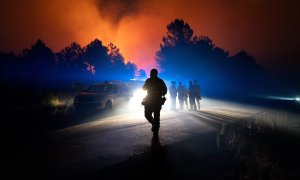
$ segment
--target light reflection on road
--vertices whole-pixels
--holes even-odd
[[[127,104],[114,110],[111,114],[105,116],[100,113],[88,122],[67,128],[54,132],[48,135],[47,154],[51,154],[51,160],[55,167],[60,171],[70,170],[73,176],[84,173],[89,174],[104,167],[113,165],[137,156],[141,155],[147,151],[153,142],[151,130],[151,126],[144,117],[144,111],[139,99],[135,99]],[[247,140],[240,132],[245,129],[250,132],[261,133],[263,128],[268,127],[277,127],[271,130],[282,130],[278,127],[283,127],[294,120],[282,113],[276,111],[264,108],[244,105],[212,99],[204,98],[201,102],[201,111],[171,111],[169,108],[169,101],[163,106],[161,114],[161,123],[159,145],[161,147],[173,147],[168,150],[174,153],[181,153],[192,154],[196,156],[217,151],[216,149],[231,148],[233,152],[238,148],[248,148],[244,145]],[[238,129],[233,128],[235,124],[238,125]],[[181,145],[183,142],[187,147]]]
[[[241,123],[246,123],[250,128],[255,126],[261,128],[265,126],[278,129],[283,128],[286,130],[295,132],[299,131],[300,127],[299,115],[294,114],[290,114],[284,111],[276,110],[262,107],[252,106],[229,102],[207,98],[203,98],[201,101],[201,111],[190,111],[186,110],[170,111],[170,100],[168,99],[162,108],[161,115],[161,121],[182,116],[186,113],[195,115],[199,118],[206,119],[215,120],[219,118],[224,119],[229,123],[236,123],[236,121],[244,121]],[[121,127],[143,125],[151,126],[144,117],[144,108],[141,104],[142,99],[146,93],[142,91],[139,91],[138,96],[134,96],[127,104],[115,108],[112,113],[105,116],[101,114],[93,117],[94,118],[86,123],[61,130],[65,132],[70,131],[74,132],[79,131],[84,131],[88,130],[99,131]]]

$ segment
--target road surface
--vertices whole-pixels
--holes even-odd
[[[27,169],[22,172],[24,176],[41,179],[257,179],[262,178],[279,179],[293,173],[292,178],[299,176],[297,161],[291,163],[291,157],[283,155],[290,152],[286,151],[281,154],[269,149],[290,145],[283,139],[277,138],[278,132],[283,133],[289,132],[292,137],[296,137],[297,130],[297,122],[293,122],[296,115],[290,115],[285,112],[258,107],[254,107],[214,100],[205,100],[201,102],[201,111],[171,111],[167,105],[163,107],[161,114],[161,126],[158,140],[153,139],[150,125],[143,116],[143,109],[138,105],[128,105],[112,115],[106,116],[99,114],[89,120],[73,126],[42,135],[36,141],[34,147],[24,152],[21,156],[27,156],[24,161],[18,162],[20,169]],[[291,167],[296,168],[285,172],[285,168],[289,166],[289,162]]]

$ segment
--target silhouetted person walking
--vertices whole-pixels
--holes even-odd
[[[183,110],[185,95],[185,87],[181,84],[183,83],[179,82],[179,85],[177,89],[178,97],[180,108],[180,110]]]
[[[147,95],[142,104],[145,106],[145,116],[148,121],[152,124],[152,130],[151,128],[154,137],[158,137],[158,133],[160,125],[160,114],[161,108],[165,101],[166,100],[164,96],[165,96],[167,92],[167,88],[163,80],[157,77],[158,76],[158,72],[156,69],[152,69],[150,73],[150,78],[147,79],[143,87],[143,89],[147,91]],[[151,115],[154,114],[154,116]]]
[[[183,100],[184,104],[185,105],[187,110],[189,109],[188,103],[189,105],[188,101],[188,97],[189,93],[188,89],[184,86],[184,96]]]
[[[195,98],[196,96],[195,89],[193,84],[192,81],[189,81],[189,96],[190,110],[196,110]]]
[[[177,94],[176,83],[175,81],[171,81],[171,87],[170,85],[169,90],[171,101],[171,110],[176,110],[176,100]]]
[[[200,106],[201,94],[201,90],[199,85],[198,85],[196,80],[194,80],[194,85],[193,83],[195,96],[196,102],[196,109],[199,110],[200,110]]]

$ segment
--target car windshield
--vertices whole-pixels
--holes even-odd
[[[90,87],[89,87],[86,92],[97,93],[101,93],[110,92],[112,88],[112,86],[110,85],[95,85]]]

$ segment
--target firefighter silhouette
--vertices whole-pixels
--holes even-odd
[[[179,109],[182,110],[184,109],[184,102],[186,94],[186,90],[184,86],[180,81],[179,84],[179,85],[177,89],[179,104],[180,105]]]
[[[196,95],[194,86],[192,81],[189,81],[189,97],[190,109],[188,110],[197,110],[196,108],[195,99]]]
[[[196,80],[194,80],[194,82],[193,86],[195,95],[196,107],[197,110],[200,110],[200,106],[201,94],[201,90],[199,85],[198,85]]]
[[[164,103],[166,99],[164,96],[165,96],[167,92],[167,88],[164,81],[158,77],[158,72],[156,69],[152,69],[150,73],[150,78],[148,78],[143,86],[143,89],[147,91],[147,95],[144,99],[142,103],[144,105],[145,111],[145,117],[152,125],[152,129],[153,135],[154,137],[158,137],[158,133],[160,125],[160,114],[161,108]]]
[[[176,83],[175,81],[171,81],[171,87],[170,85],[169,90],[171,101],[171,110],[176,110],[176,102],[177,94]]]
[[[189,92],[187,88],[185,86],[184,89],[184,96],[183,101],[184,105],[188,111],[189,107],[188,103],[189,104],[188,102],[188,98]]]

